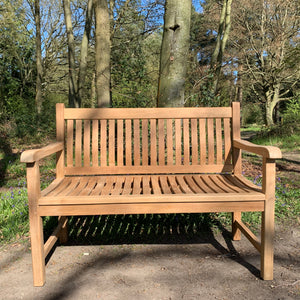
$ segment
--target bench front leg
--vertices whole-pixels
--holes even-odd
[[[262,188],[265,195],[265,200],[264,211],[262,214],[261,242],[261,275],[262,279],[267,280],[273,280],[274,250],[274,235],[275,201],[275,185],[276,171],[275,160],[266,158],[263,158],[263,184]]]
[[[42,218],[39,214],[38,209],[38,200],[41,196],[40,183],[40,178],[39,165],[37,161],[32,163],[27,163],[27,186],[28,190],[29,212],[30,233],[31,243],[32,266],[33,270],[33,280],[34,286],[43,286],[45,282],[45,263],[44,248],[43,227]]]

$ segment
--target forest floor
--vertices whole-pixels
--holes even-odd
[[[29,237],[21,238],[16,242],[2,246],[0,250],[0,299],[44,299],[48,300],[65,299],[122,299],[165,300],[190,299],[226,299],[230,300],[251,299],[276,299],[280,300],[295,299],[300,299],[300,228],[298,220],[297,224],[287,222],[276,225],[274,272],[274,281],[262,281],[259,276],[260,264],[260,256],[254,247],[242,236],[241,241],[232,241],[227,228],[221,226],[216,230],[212,228],[205,231],[198,230],[187,238],[175,230],[171,234],[160,233],[150,241],[141,239],[126,241],[118,240],[111,244],[99,241],[85,239],[85,244],[72,239],[65,245],[57,245],[46,267],[46,285],[40,288],[33,287]],[[278,161],[277,173],[281,176],[288,176],[292,182],[299,182],[300,164],[300,156],[298,151],[284,156],[283,160]],[[247,158],[244,162],[244,168],[246,175],[253,176],[260,170],[257,164],[250,163]],[[254,159],[249,155],[250,160]]]

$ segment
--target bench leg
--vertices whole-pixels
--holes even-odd
[[[63,216],[62,216],[58,217],[58,219],[59,223],[61,220],[63,223],[62,227],[59,234],[59,240],[61,244],[63,244],[67,243],[68,239],[68,232],[67,221],[67,217]]]
[[[261,241],[261,275],[262,279],[267,280],[273,280],[273,272],[274,250],[274,201],[265,201],[265,210],[262,214],[262,218]]]
[[[237,227],[235,223],[235,221],[241,222],[241,212],[233,212],[232,215],[232,238],[235,242],[236,241],[241,239],[241,232]]]
[[[45,282],[45,266],[44,247],[43,228],[42,217],[35,214],[31,214],[30,219],[30,225],[31,247],[32,262],[33,274],[33,282],[34,286],[43,286]]]

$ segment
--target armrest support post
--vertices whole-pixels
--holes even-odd
[[[37,208],[37,201],[41,195],[40,182],[40,173],[39,166],[38,162],[35,162],[26,164],[27,180],[28,197],[29,203],[29,210],[33,211],[36,206]]]
[[[32,260],[33,270],[33,278],[35,286],[42,286],[45,281],[45,266],[44,247],[43,228],[42,219],[39,214],[38,207],[38,200],[41,195],[40,182],[40,178],[39,165],[37,161],[32,163],[27,163],[27,186],[28,190],[29,212],[30,231],[31,241]]]
[[[264,210],[262,214],[261,242],[261,277],[265,280],[272,280],[273,278],[274,243],[274,233],[275,229],[274,224],[275,197],[275,185],[276,171],[275,160],[264,157],[263,160],[263,184],[262,188],[265,195],[265,205]]]

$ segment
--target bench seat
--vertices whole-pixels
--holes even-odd
[[[139,204],[139,208],[140,213],[157,213],[161,212],[162,208],[168,204],[168,212],[173,213],[178,212],[177,204],[181,203],[185,208],[180,207],[180,212],[194,212],[231,211],[238,208],[244,211],[263,211],[265,196],[260,189],[242,176],[239,177],[228,174],[181,174],[175,175],[147,175],[87,176],[70,176],[60,180],[56,180],[43,191],[41,197],[38,202],[41,215],[43,215],[43,206],[46,212],[45,215],[54,214],[72,215],[76,209],[83,214],[127,214],[136,213],[136,208],[131,205]],[[226,202],[228,207],[224,208],[217,205],[221,202]],[[142,203],[147,204],[141,212],[140,207]],[[52,212],[48,210],[52,206]],[[254,204],[250,205],[251,200]],[[115,206],[114,210],[111,206]]]

